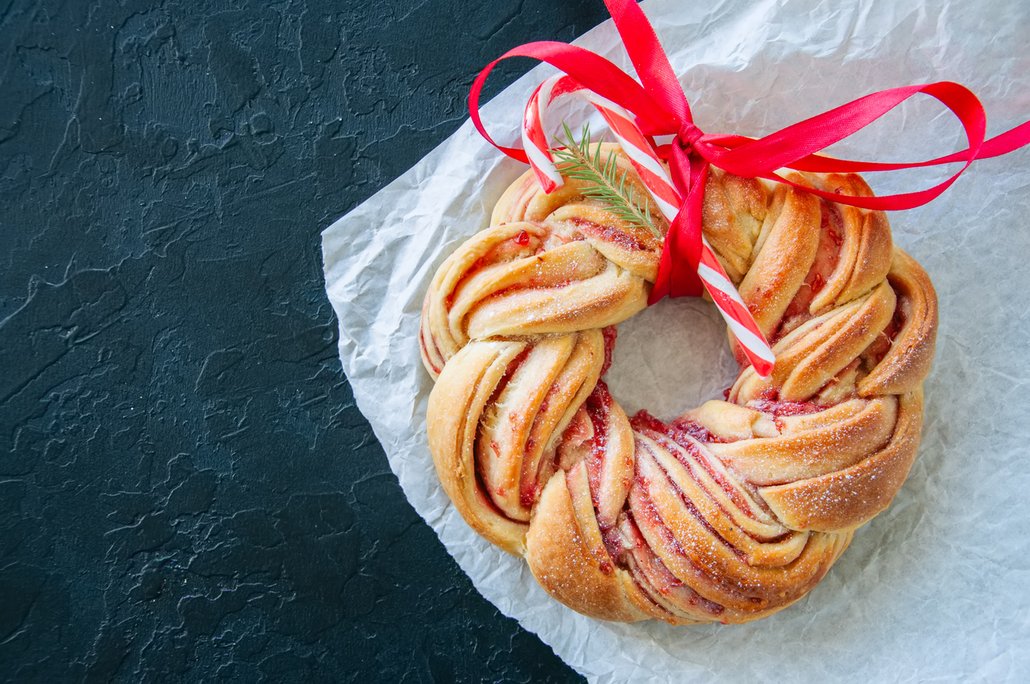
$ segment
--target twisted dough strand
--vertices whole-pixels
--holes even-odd
[[[469,239],[441,265],[425,297],[420,338],[425,365],[436,381],[427,413],[430,446],[442,485],[468,524],[496,545],[526,558],[535,577],[552,595],[584,615],[627,622],[655,618],[675,624],[748,621],[773,613],[802,597],[822,578],[850,542],[855,529],[886,508],[903,483],[917,452],[922,419],[922,384],[932,360],[937,324],[936,297],[928,276],[912,258],[893,246],[885,215],[831,203],[797,190],[714,171],[705,190],[704,233],[777,353],[776,367],[768,379],[744,367],[723,401],[710,401],[667,424],[644,413],[629,419],[602,382],[614,341],[614,326],[644,308],[663,245],[649,231],[622,221],[597,201],[582,196],[582,182],[570,180],[556,193],[544,194],[529,171],[506,191],[494,210],[491,226]],[[872,194],[859,176],[796,174],[792,178],[813,187],[850,194]],[[645,192],[632,167],[611,145],[636,192]],[[668,227],[657,213],[652,220],[664,231]]]

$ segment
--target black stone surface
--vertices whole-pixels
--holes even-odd
[[[461,0],[114,1],[0,0],[0,621],[0,676],[15,681],[560,681],[578,678],[546,646],[485,603],[406,501],[368,425],[356,409],[336,355],[336,321],[323,291],[319,231],[401,173],[452,132],[465,117],[466,91],[477,69],[507,48],[532,39],[570,39],[605,19],[597,0],[468,3]],[[487,87],[494,94],[527,65],[502,69]]]

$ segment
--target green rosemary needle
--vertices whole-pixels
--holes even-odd
[[[582,195],[605,203],[611,212],[626,222],[648,229],[659,241],[664,237],[655,225],[650,212],[650,203],[646,196],[638,199],[633,187],[627,184],[628,171],[619,172],[616,153],[612,151],[603,159],[600,144],[596,145],[592,154],[589,126],[584,126],[581,137],[578,141],[564,122],[565,148],[557,148],[552,151],[557,160],[567,165],[560,170],[565,177],[582,181],[586,184],[582,189]]]

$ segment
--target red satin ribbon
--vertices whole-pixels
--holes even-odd
[[[522,162],[529,161],[522,149],[499,146],[487,132],[480,117],[479,98],[486,79],[497,62],[514,57],[531,57],[555,66],[589,89],[631,111],[646,136],[674,134],[674,141],[660,150],[669,163],[672,177],[685,202],[667,234],[656,281],[649,303],[653,303],[665,296],[699,296],[702,288],[696,274],[701,248],[701,207],[709,164],[739,176],[761,178],[786,184],[839,203],[875,210],[896,210],[913,208],[930,202],[951,186],[973,161],[1005,154],[1030,143],[1030,121],[985,141],[986,113],[976,96],[964,86],[948,81],[890,89],[873,93],[760,138],[705,134],[694,125],[688,101],[649,21],[634,0],[604,0],[640,79],[639,83],[608,60],[585,49],[559,42],[533,42],[514,48],[486,66],[476,78],[470,91],[469,106],[472,121],[483,137],[507,155]],[[912,96],[922,93],[936,98],[957,117],[965,132],[968,148],[937,159],[911,163],[882,163],[830,158],[816,153],[869,125]],[[776,173],[781,168],[824,173],[887,171],[948,164],[963,163],[951,177],[931,187],[919,191],[874,197],[861,197],[822,191],[789,181]]]

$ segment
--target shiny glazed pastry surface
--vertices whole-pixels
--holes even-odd
[[[630,419],[610,394],[602,378],[608,367],[617,324],[645,308],[662,244],[649,230],[623,222],[596,200],[585,198],[578,180],[547,196],[529,171],[503,193],[489,226],[462,244],[439,268],[424,299],[420,339],[425,367],[436,380],[427,415],[429,443],[442,486],[470,526],[493,543],[526,559],[536,579],[555,598],[589,617],[623,621],[658,619],[675,624],[748,621],[774,613],[802,597],[822,578],[849,543],[855,530],[887,507],[905,480],[917,452],[922,419],[922,384],[932,361],[937,325],[936,294],[920,264],[894,246],[884,214],[831,203],[801,191],[713,171],[705,193],[703,232],[774,348],[777,362],[769,379],[743,367],[722,401],[709,401],[667,424],[643,412]],[[872,193],[857,175],[792,175],[812,187],[854,195]],[[639,197],[645,193],[627,159],[618,157]],[[652,219],[663,231],[668,226],[656,213]]]

